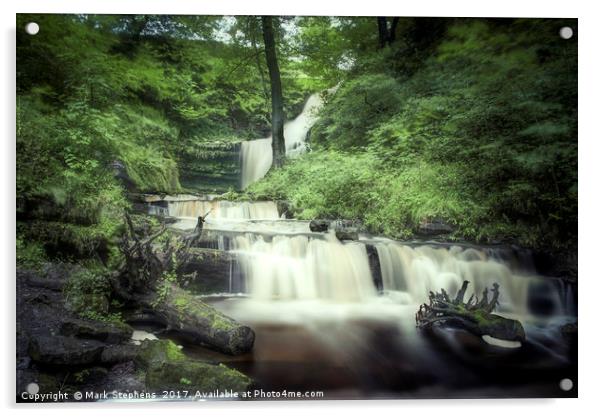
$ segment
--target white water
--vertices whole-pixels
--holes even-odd
[[[529,282],[537,278],[529,276],[522,276],[510,270],[506,265],[488,257],[485,252],[472,248],[463,248],[456,246],[449,248],[436,248],[429,246],[420,246],[415,248],[391,242],[392,243],[377,243],[376,247],[380,262],[384,290],[400,292],[411,302],[418,303],[425,300],[429,291],[438,291],[442,288],[452,295],[456,294],[465,279],[470,282],[466,297],[473,292],[480,298],[485,288],[491,288],[493,283],[500,284],[500,310],[527,314],[527,299]]]
[[[310,233],[309,222],[279,219],[276,204],[272,202],[233,202],[214,200],[193,200],[189,201],[170,201],[169,213],[181,219],[174,227],[185,229],[195,228],[197,216],[212,210],[207,219],[206,227],[218,235],[218,247],[237,254],[238,269],[243,281],[241,286],[251,298],[264,301],[307,300],[342,303],[369,303],[382,296],[399,304],[416,306],[427,301],[429,291],[438,291],[442,288],[454,296],[465,280],[470,282],[466,297],[473,293],[480,298],[485,288],[491,289],[494,282],[500,285],[499,312],[521,315],[529,315],[528,298],[531,285],[546,286],[555,312],[559,314],[575,314],[571,287],[556,286],[550,281],[516,267],[517,259],[505,259],[492,250],[458,246],[442,247],[427,245],[412,246],[387,239],[376,239],[371,243],[376,249],[384,294],[379,296],[369,264],[369,259],[365,241],[341,243],[333,234]],[[222,233],[229,233],[230,239],[223,239]]]
[[[182,218],[193,218],[210,213],[207,219],[210,221],[227,219],[244,220],[267,219],[279,219],[276,203],[270,201],[260,202],[234,202],[219,200],[189,200],[187,201],[170,201],[168,204],[168,211],[170,216]]]
[[[290,157],[295,157],[305,152],[306,148],[305,139],[310,128],[314,125],[317,120],[317,113],[323,102],[319,93],[315,93],[307,100],[302,111],[294,120],[286,122],[284,126],[284,132],[286,155]],[[273,160],[272,149],[272,139],[271,136],[267,138],[242,142],[241,147],[242,177],[240,182],[243,189],[252,183],[262,178],[269,170]]]
[[[506,317],[521,320],[529,342],[562,362],[566,354],[559,328],[564,324],[574,321],[576,313],[571,286],[537,276],[527,254],[515,252],[509,248],[502,249],[426,244],[406,244],[388,239],[360,235],[360,241],[342,243],[331,233],[311,233],[308,221],[279,219],[276,204],[272,202],[230,202],[189,196],[169,199],[166,209],[180,220],[171,226],[188,231],[196,226],[197,216],[212,210],[205,225],[207,245],[236,255],[230,266],[226,294],[203,298],[234,319],[256,326],[281,326],[286,329],[302,329],[312,341],[331,350],[334,356],[348,354],[350,363],[354,363],[353,354],[373,350],[370,329],[386,326],[392,345],[403,345],[403,357],[410,362],[436,364],[437,356],[416,330],[415,315],[419,305],[428,301],[428,293],[443,288],[454,297],[464,280],[470,281],[466,299],[473,293],[481,298],[483,289],[499,284],[500,290],[498,313]],[[548,316],[530,311],[530,292],[547,299],[554,308]],[[485,337],[482,342],[509,349],[520,347],[516,343]],[[450,348],[463,352],[465,348],[448,332],[442,332]],[[268,353],[278,352],[278,341],[274,341],[276,347]],[[381,279],[382,293],[378,289],[378,275]]]
[[[365,244],[359,243],[342,244],[332,234],[323,239],[311,238],[307,236],[275,236],[268,242],[262,235],[252,234],[244,234],[234,238],[231,245],[232,251],[238,253],[242,271],[246,281],[248,292],[253,298],[264,300],[279,299],[291,300],[316,299],[344,302],[355,302],[365,300],[377,295],[372,281]]]

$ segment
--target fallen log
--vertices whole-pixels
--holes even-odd
[[[461,328],[479,336],[488,336],[498,339],[509,341],[525,341],[525,335],[524,328],[519,321],[503,317],[492,313],[498,304],[499,292],[499,285],[494,282],[492,290],[492,300],[488,299],[488,289],[484,289],[481,300],[473,294],[465,304],[463,300],[469,283],[465,280],[462,286],[452,301],[444,289],[437,293],[429,292],[429,304],[422,304],[416,314],[417,327],[424,329],[430,329],[434,326],[440,326],[444,325]]]
[[[192,342],[229,354],[235,355],[250,351],[253,345],[255,336],[252,329],[239,323],[198,299],[179,286],[177,273],[178,265],[185,263],[190,255],[190,248],[200,237],[204,221],[207,215],[199,217],[197,227],[192,234],[182,237],[172,236],[160,244],[153,244],[167,231],[164,226],[157,232],[147,236],[138,236],[131,218],[127,213],[125,219],[127,231],[124,235],[120,247],[124,257],[123,265],[112,278],[112,285],[115,293],[129,303],[131,307],[138,308],[136,314],[166,327],[166,331],[174,331]]]
[[[166,331],[175,331],[191,342],[207,346],[227,354],[236,355],[250,351],[253,345],[255,336],[253,331],[250,327],[242,325],[179,287],[172,284],[166,294],[150,293],[138,301],[146,308],[149,309],[156,318],[167,327]]]

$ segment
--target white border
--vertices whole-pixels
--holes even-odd
[[[83,410],[90,415],[102,415],[122,407],[131,412],[141,411],[150,416],[163,416],[176,406],[175,413],[189,413],[211,415],[238,414],[246,416],[304,416],[328,412],[361,417],[367,414],[399,416],[435,413],[451,417],[476,415],[505,416],[529,412],[549,416],[559,416],[599,414],[602,404],[597,401],[600,372],[600,335],[602,328],[599,317],[601,283],[599,242],[601,209],[600,200],[602,155],[600,151],[600,100],[602,93],[600,86],[600,14],[593,1],[531,1],[521,0],[477,1],[461,0],[417,1],[371,0],[362,2],[306,0],[295,2],[260,0],[99,0],[95,2],[80,0],[4,0],[0,17],[3,31],[1,77],[3,96],[0,100],[2,120],[2,194],[2,245],[0,249],[4,302],[3,309],[5,337],[2,344],[2,372],[0,390],[3,405],[10,413],[18,411],[33,415],[81,415]],[[165,403],[146,405],[67,404],[39,406],[14,405],[14,343],[15,337],[14,280],[15,94],[15,16],[16,12],[83,13],[243,14],[454,16],[491,17],[579,17],[579,215],[580,249],[579,324],[580,360],[579,371],[579,400],[446,400],[360,401],[220,403],[186,404]]]

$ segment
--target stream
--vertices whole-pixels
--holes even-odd
[[[543,276],[538,272],[529,251],[509,246],[481,246],[423,241],[403,242],[360,233],[357,241],[339,241],[333,232],[315,233],[310,231],[309,222],[282,218],[276,203],[271,201],[235,202],[221,200],[216,196],[179,195],[163,197],[160,202],[148,202],[148,212],[174,218],[171,228],[192,232],[199,216],[208,213],[201,246],[229,256],[227,270],[217,278],[222,280],[219,292],[198,295],[224,313],[254,329],[256,336],[253,352],[233,357],[196,346],[184,346],[185,351],[194,357],[228,364],[253,378],[257,389],[267,391],[322,391],[325,398],[414,398],[571,396],[559,388],[559,382],[566,377],[576,381],[576,344],[560,332],[562,326],[576,321],[576,288],[562,280]],[[442,288],[454,295],[465,280],[470,282],[468,294],[480,294],[495,283],[500,285],[498,314],[520,320],[527,332],[524,344],[477,337],[463,330],[438,330],[428,336],[417,331],[415,317],[420,304],[428,302],[428,293]],[[241,148],[242,188],[263,177],[272,164],[271,137],[243,142]],[[308,99],[299,117],[284,124],[287,157],[296,157],[307,149],[305,140],[323,100],[317,93]]]
[[[211,196],[172,196],[167,198],[167,214],[177,219],[170,227],[188,231],[194,229],[198,216],[212,210],[205,225],[203,246],[232,255],[223,292],[198,295],[221,311],[256,330],[256,339],[253,351],[245,355],[230,357],[200,347],[184,346],[187,353],[196,357],[225,363],[251,376],[259,389],[267,391],[323,391],[325,398],[473,397],[536,396],[564,396],[557,383],[564,378],[576,378],[575,353],[561,331],[561,325],[576,322],[576,288],[559,279],[541,276],[535,269],[529,252],[508,246],[481,246],[432,242],[402,242],[361,233],[357,241],[339,241],[332,232],[312,233],[308,221],[281,219],[275,202],[232,202],[219,200]],[[520,320],[525,328],[527,341],[519,348],[503,347],[460,330],[438,330],[431,336],[421,334],[415,327],[415,314],[420,304],[428,300],[428,291],[443,288],[454,295],[464,280],[470,281],[469,293],[479,294],[497,282],[500,286],[500,303],[496,313]]]

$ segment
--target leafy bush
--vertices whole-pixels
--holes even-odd
[[[342,84],[336,93],[327,104],[320,119],[312,130],[311,139],[312,143],[335,149],[348,150],[355,148],[361,148],[367,145],[367,137],[370,130],[396,113],[400,105],[400,84],[393,78],[383,74],[372,74],[362,76]]]
[[[69,277],[67,284],[63,290],[68,308],[82,317],[96,320],[113,321],[119,319],[118,315],[109,313],[109,302],[111,291],[111,287],[106,275],[106,271],[99,267],[94,265],[88,265],[89,268],[80,268],[75,270]]]

